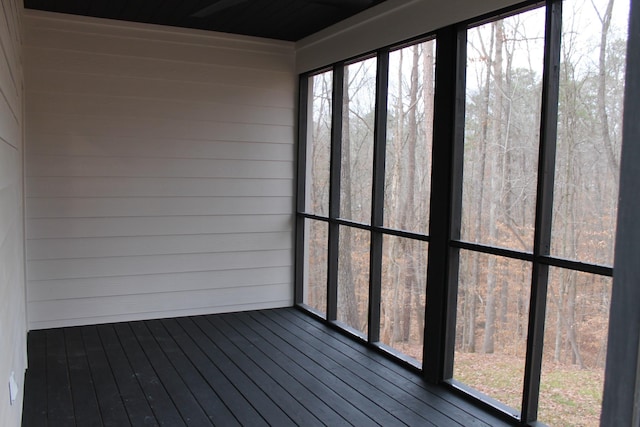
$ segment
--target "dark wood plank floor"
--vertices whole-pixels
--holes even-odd
[[[29,369],[26,376],[23,427],[102,426],[248,426],[339,425],[498,426],[506,424],[446,390],[426,384],[415,374],[292,308],[284,309],[33,331],[28,334]]]

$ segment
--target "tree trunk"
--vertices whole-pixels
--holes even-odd
[[[599,51],[598,84],[597,104],[599,120],[601,125],[601,137],[604,144],[609,166],[615,182],[618,183],[619,167],[619,160],[610,134],[608,113],[606,108],[607,86],[607,69],[606,58],[608,34],[611,22],[614,0],[609,0],[604,15],[600,16],[601,24],[601,33]]]
[[[498,170],[500,163],[498,146],[502,143],[503,137],[502,125],[503,119],[503,102],[502,85],[503,73],[502,69],[503,63],[502,53],[504,37],[503,21],[497,21],[492,24],[495,40],[495,57],[492,63],[493,73],[495,102],[493,112],[493,127],[492,138],[494,147],[490,162],[490,181],[488,233],[489,244],[495,245],[497,241],[497,207],[501,197],[500,187],[505,185],[497,180],[501,175]],[[487,277],[487,293],[485,309],[485,329],[482,349],[483,353],[493,353],[495,349],[496,292],[496,273],[497,261],[495,256],[488,256]]]
[[[403,190],[400,185],[403,168],[401,164],[403,151],[404,125],[403,84],[403,49],[399,50],[397,79],[398,83],[398,89],[395,107],[395,120],[393,144],[394,162],[390,179],[391,190],[385,193],[385,204],[389,198],[390,201],[388,212],[394,212],[388,225],[394,228],[399,228],[401,215],[401,199]],[[397,239],[390,239],[390,255],[389,259],[395,273],[389,282],[392,289],[390,289],[392,297],[391,339],[390,344],[396,343],[401,341],[401,321],[402,317],[401,296],[401,285],[400,270],[402,267],[397,265],[396,260],[400,260],[403,251],[402,246]]]
[[[419,56],[418,45],[413,45],[412,50],[412,65],[410,77],[409,100],[409,108],[407,112],[407,131],[406,170],[408,171],[406,185],[402,190],[403,198],[402,222],[407,229],[414,229],[416,214],[414,200],[416,180],[415,181],[417,134],[417,105],[419,78]],[[413,253],[414,245],[411,240],[402,239],[404,249],[401,255],[406,261],[406,269],[404,281],[402,312],[402,341],[408,341],[411,327],[411,315],[413,291],[416,275]]]
[[[482,105],[480,112],[481,136],[478,146],[480,159],[479,168],[474,184],[477,183],[478,192],[471,195],[475,200],[475,218],[473,231],[477,240],[481,239],[483,227],[483,213],[484,187],[486,175],[488,133],[489,129],[489,115],[491,80],[491,69],[490,60],[493,55],[493,48],[494,36],[492,27],[489,51],[485,48],[480,37],[482,52],[486,62],[485,69],[484,85],[481,99]],[[476,252],[472,256],[472,264],[471,275],[465,289],[465,305],[464,310],[466,326],[464,330],[463,343],[463,350],[469,352],[476,352],[475,338],[477,323],[478,282],[480,277],[480,258]]]
[[[568,284],[568,296],[567,300],[568,302],[567,306],[568,316],[567,322],[568,326],[567,334],[568,340],[571,346],[572,354],[572,363],[577,365],[582,369],[584,366],[580,351],[579,345],[577,339],[576,305],[577,288],[576,281],[576,272],[571,272],[570,274],[571,278]]]
[[[314,84],[321,85],[321,90],[317,92],[314,86],[311,91],[314,96],[313,104],[319,103],[318,120],[313,124],[312,133],[311,154],[312,162],[310,166],[328,164],[330,160],[327,155],[330,142],[326,139],[329,135],[323,135],[322,129],[325,112],[329,109],[327,95],[330,91],[326,76],[322,75],[320,80],[312,80]],[[326,277],[317,277],[318,269],[311,269],[318,266],[319,260],[326,260],[326,253],[327,237],[326,233],[322,233],[320,242],[310,239],[318,236],[309,235],[309,270],[307,303],[311,306],[317,308],[326,307]],[[310,194],[305,209],[319,215],[329,215],[325,210],[325,205],[322,199],[328,187],[329,175],[321,176],[319,171],[314,168],[311,183]],[[324,284],[320,281],[324,279]]]
[[[360,326],[353,273],[352,250],[353,236],[351,227],[340,227],[339,274],[338,296],[339,306],[338,314],[342,313],[341,320],[353,327],[359,328]],[[345,89],[342,102],[343,114],[342,157],[341,180],[341,213],[348,218],[352,217],[352,204],[351,155],[351,141],[349,129],[350,123],[349,111],[350,105],[348,86],[349,78],[348,67],[344,67],[344,74]]]

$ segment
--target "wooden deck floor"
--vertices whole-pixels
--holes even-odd
[[[481,411],[460,397],[440,388],[427,385],[415,374],[292,308],[284,309],[33,331],[28,336],[29,367],[26,378],[23,427],[101,426],[231,426],[350,425],[491,426],[508,424]]]

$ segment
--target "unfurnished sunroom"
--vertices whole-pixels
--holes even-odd
[[[639,332],[635,306],[637,271],[634,147],[637,51],[636,3],[610,0],[527,2],[336,1],[316,0],[298,2],[223,0],[152,4],[131,1],[87,3],[2,0],[0,82],[0,248],[1,346],[0,380],[10,382],[0,393],[0,422],[9,425],[148,425],[272,424],[493,425],[632,425]]]

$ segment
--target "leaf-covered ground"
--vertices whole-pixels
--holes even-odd
[[[580,369],[578,366],[558,365],[546,362],[543,366],[543,373],[540,396],[539,420],[551,426],[567,427],[590,426],[598,426],[601,406],[603,379],[603,370]],[[491,354],[456,353],[454,376],[456,380],[460,381],[497,400],[519,410],[522,390],[523,360],[517,357]]]

